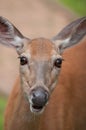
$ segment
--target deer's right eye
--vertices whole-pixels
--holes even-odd
[[[20,64],[22,65],[26,65],[28,63],[28,59],[24,56],[20,57]]]

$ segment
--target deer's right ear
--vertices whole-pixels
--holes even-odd
[[[17,29],[14,25],[5,18],[4,17],[0,17],[0,42],[1,44],[9,46],[14,47],[17,49],[19,49],[23,47],[24,45],[24,41],[27,40],[29,40],[23,36]]]

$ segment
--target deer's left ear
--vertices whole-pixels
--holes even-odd
[[[79,43],[79,42],[86,34],[86,17],[82,17],[84,18],[76,19],[78,20],[74,21],[68,25],[58,34],[52,39],[53,43],[55,43],[58,48],[59,48],[61,54],[66,48],[67,48],[72,46],[78,43]]]

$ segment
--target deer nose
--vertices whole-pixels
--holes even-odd
[[[49,98],[49,94],[48,93],[45,89],[38,87],[33,91],[32,92],[32,102],[34,107],[36,108],[40,108],[44,107],[44,106],[47,102]]]

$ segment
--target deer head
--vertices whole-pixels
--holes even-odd
[[[52,93],[52,92],[56,86],[61,68],[63,60],[62,55],[63,51],[68,48],[78,43],[86,34],[86,17],[81,18],[73,22],[67,26],[57,35],[53,38],[49,40],[50,39],[42,38],[32,39],[32,40],[23,36],[16,28],[13,24],[9,22],[6,18],[0,17],[0,43],[4,44],[5,45],[10,46],[15,48],[19,56],[20,62],[20,70],[21,84],[21,88],[25,97],[27,101],[30,105],[30,108],[31,112],[37,113],[41,113],[44,109],[49,100],[49,98]]]

